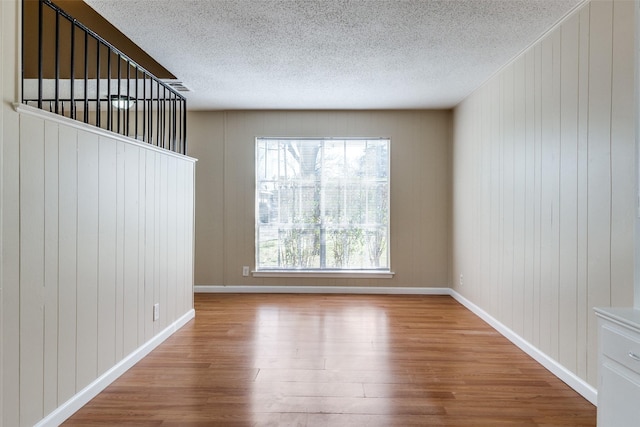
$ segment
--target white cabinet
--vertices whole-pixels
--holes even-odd
[[[598,383],[598,403],[597,414],[599,427],[622,427],[629,426],[638,427],[640,423],[640,311],[628,308],[595,308],[599,326],[599,360]]]

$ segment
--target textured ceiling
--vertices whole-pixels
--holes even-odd
[[[150,0],[84,0],[193,90],[187,96],[189,109],[385,109],[448,108],[454,106],[584,0],[240,0],[222,1]]]

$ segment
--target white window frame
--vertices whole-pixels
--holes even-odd
[[[394,274],[391,270],[391,241],[390,237],[391,229],[390,195],[391,183],[390,159],[391,155],[391,138],[385,137],[346,137],[342,138],[328,137],[311,138],[307,137],[255,137],[255,196],[254,200],[255,210],[255,268],[252,272],[253,277],[316,277],[339,278],[392,278]],[[259,150],[261,141],[317,141],[323,144],[327,142],[335,143],[341,141],[347,142],[352,141],[386,141],[387,147],[386,169],[387,173],[385,182],[387,186],[387,196],[386,241],[385,250],[386,266],[375,268],[349,269],[345,268],[287,268],[259,267],[259,234],[261,218],[260,206],[261,202],[261,195],[259,171]]]

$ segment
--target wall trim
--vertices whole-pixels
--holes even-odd
[[[592,386],[572,372],[530,343],[482,309],[464,297],[453,289],[449,289],[450,294],[453,298],[475,314],[491,326],[506,338],[526,353],[595,406],[597,406],[597,389]]]
[[[288,293],[311,294],[378,294],[401,295],[447,295],[452,297],[458,302],[475,314],[515,345],[591,403],[597,407],[597,389],[592,386],[533,345],[489,314],[453,289],[446,287],[432,287],[428,288],[422,287],[363,287],[321,286],[225,286],[206,285],[197,285],[193,288],[195,293]]]
[[[61,405],[36,424],[35,427],[55,426],[59,425],[71,416],[118,378],[189,321],[195,317],[195,310],[191,309],[151,339],[131,353],[67,401]]]
[[[20,103],[15,103],[14,106],[15,111],[20,114],[26,114],[40,118],[48,121],[53,122],[109,138],[118,140],[148,150],[157,152],[184,160],[188,160],[194,163],[197,162],[197,159],[165,149],[160,148],[142,141],[113,132],[73,119],[28,105]]]
[[[401,295],[450,295],[449,288],[445,287],[377,287],[321,286],[253,286],[249,285],[231,286],[207,285],[197,285],[193,287],[195,293],[282,293],[305,294],[378,294]]]

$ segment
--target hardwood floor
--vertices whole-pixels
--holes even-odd
[[[111,385],[64,424],[71,426],[367,426],[596,426],[596,409],[592,405],[453,299],[446,296],[315,295],[263,295],[195,294],[196,319],[189,323]]]

